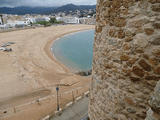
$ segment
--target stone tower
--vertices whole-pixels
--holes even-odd
[[[91,120],[156,120],[160,120],[160,84],[158,85],[157,83],[160,79],[160,0],[98,0],[97,3],[96,29],[96,33],[94,47],[93,74],[91,89],[89,111],[89,116]]]

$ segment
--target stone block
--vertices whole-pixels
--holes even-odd
[[[154,29],[150,28],[145,28],[144,30],[147,35],[152,35],[154,33]]]
[[[150,65],[143,59],[142,58],[139,62],[139,65],[146,71],[151,71],[151,65]]]
[[[143,77],[144,75],[144,71],[137,66],[134,66],[132,70],[132,72],[136,75],[140,77]]]

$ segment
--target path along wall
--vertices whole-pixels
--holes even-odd
[[[160,85],[156,88],[155,87],[157,83],[160,79],[160,0],[98,0],[97,3],[96,31],[94,47],[93,74],[91,89],[90,101],[89,110],[89,115],[92,120],[145,120],[143,119],[151,120],[152,117],[156,120],[160,120],[160,97],[153,97],[159,95],[158,88],[160,89]],[[154,87],[157,91],[154,93]]]

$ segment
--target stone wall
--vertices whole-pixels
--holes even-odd
[[[160,114],[159,107],[155,107],[155,103],[154,105],[149,104],[150,97],[153,93],[152,99],[155,94],[159,94],[153,92],[155,87],[157,83],[160,79],[160,0],[98,0],[97,3],[96,30],[94,49],[93,72],[93,76],[91,88],[89,111],[89,115],[91,120],[145,120],[143,119],[151,120],[151,114]],[[156,116],[158,120],[160,120],[160,116]],[[160,99],[158,96],[157,99]]]

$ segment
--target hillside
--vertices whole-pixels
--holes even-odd
[[[79,5],[79,6],[72,4],[68,4],[63,6],[62,6],[55,9],[54,12],[62,12],[66,11],[67,12],[71,11],[80,10],[80,11],[83,10],[95,9],[96,7],[96,5]]]
[[[95,9],[96,7],[96,5],[80,5],[69,4],[59,7],[31,7],[23,6],[11,8],[7,7],[1,7],[0,10],[0,14],[16,14],[20,15],[29,14],[50,14],[60,12],[64,12],[64,11],[66,12],[78,10],[84,10]]]

